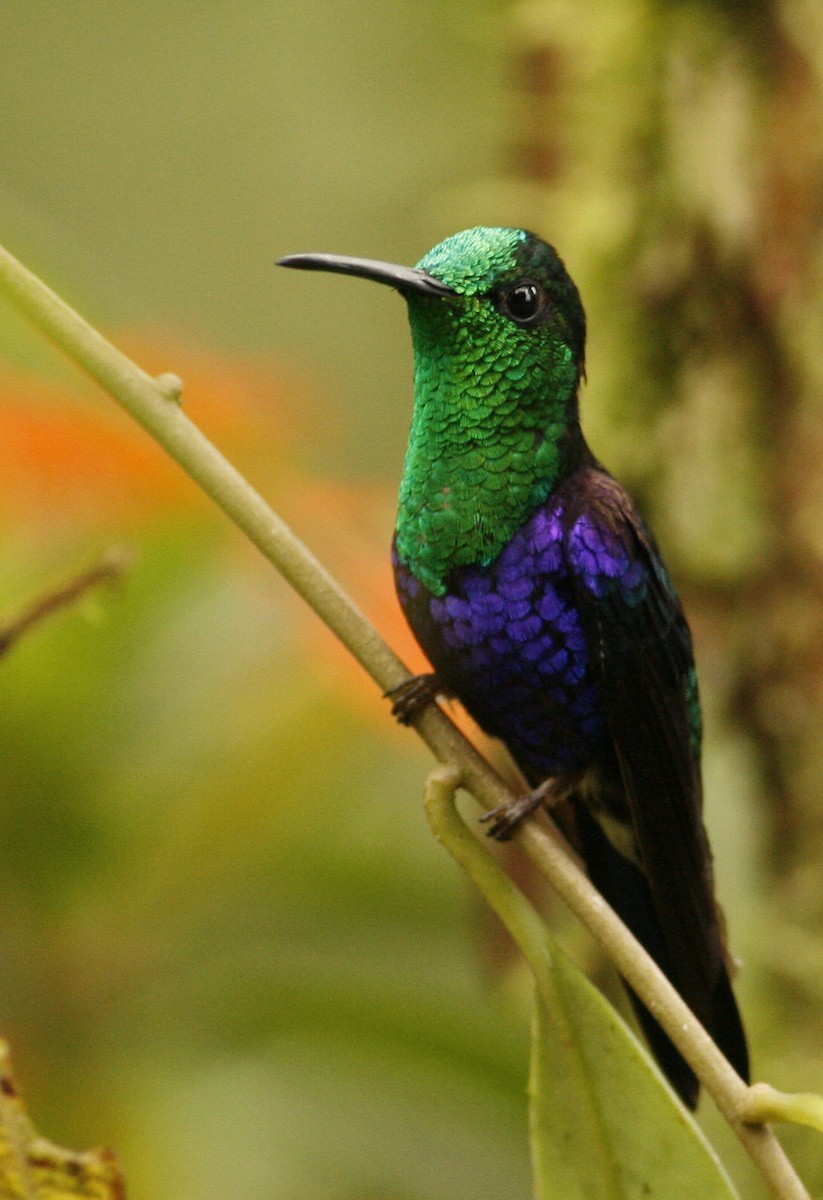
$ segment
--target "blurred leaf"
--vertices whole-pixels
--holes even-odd
[[[77,1152],[64,1149],[39,1136],[33,1126],[18,1095],[10,1074],[8,1048],[0,1043],[0,1195],[6,1200],[67,1200],[72,1197],[82,1200],[121,1200],[124,1195],[124,1183],[114,1156],[106,1149]]]
[[[680,1200],[729,1200],[737,1195],[717,1157],[691,1115],[681,1105],[651,1059],[608,1002],[558,950],[554,950],[550,971],[552,989],[536,988],[532,1069],[532,1129],[540,1200],[587,1200],[594,1195],[623,1200],[676,1197]]]

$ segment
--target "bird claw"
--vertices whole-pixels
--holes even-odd
[[[425,673],[412,676],[396,687],[385,692],[384,696],[392,701],[392,714],[402,725],[410,725],[420,710],[433,701],[442,690],[435,673]]]
[[[528,793],[502,805],[484,814],[479,820],[483,823],[493,822],[486,835],[500,842],[509,840],[523,819],[532,813],[543,804],[559,798],[556,779],[550,778]]]

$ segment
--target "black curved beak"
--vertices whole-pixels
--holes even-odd
[[[277,260],[277,265],[301,269],[335,272],[364,278],[390,286],[402,294],[415,293],[431,296],[452,296],[457,294],[452,288],[425,272],[417,269],[375,260],[326,254],[295,254]]]

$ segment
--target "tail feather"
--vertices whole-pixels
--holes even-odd
[[[581,803],[576,808],[576,823],[580,847],[592,881],[676,988],[677,982],[671,960],[654,908],[650,888],[641,869],[614,848],[596,820]],[[697,1014],[721,1050],[745,1081],[749,1078],[748,1052],[744,1032],[725,962],[719,962],[715,987]],[[675,1090],[689,1108],[696,1107],[699,1091],[699,1082],[691,1068],[649,1011],[631,989],[627,989],[640,1025],[658,1063]]]

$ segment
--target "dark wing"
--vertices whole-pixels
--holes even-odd
[[[566,553],[593,670],[601,692],[604,714],[617,765],[640,863],[648,881],[655,913],[665,945],[672,982],[701,1019],[711,1026],[712,998],[721,975],[725,973],[722,937],[714,896],[711,855],[701,815],[702,800],[699,755],[700,725],[690,633],[653,541],[624,489],[603,470],[591,466],[577,474],[567,506]]]

